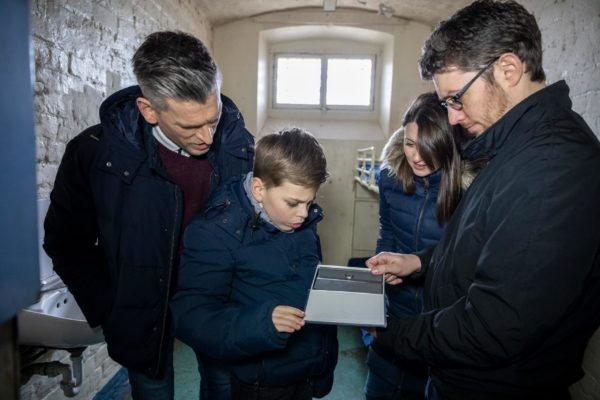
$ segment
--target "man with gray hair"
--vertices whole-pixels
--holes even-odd
[[[85,130],[69,142],[58,171],[45,224],[44,248],[53,261],[54,268],[73,294],[91,326],[102,326],[110,357],[127,368],[134,399],[172,399],[174,394],[173,349],[174,338],[168,304],[176,287],[183,230],[192,217],[201,210],[210,193],[225,179],[253,170],[254,139],[246,129],[243,118],[234,103],[220,92],[221,78],[218,68],[202,41],[186,33],[165,31],[150,34],[138,49],[132,59],[134,71],[139,85],[120,90],[106,99],[100,107],[100,123]],[[201,399],[229,399],[229,373],[218,361],[200,357]]]

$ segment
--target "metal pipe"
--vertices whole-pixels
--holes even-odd
[[[75,349],[67,349],[71,354],[71,365],[56,361],[32,364],[26,367],[23,371],[23,375],[30,376],[36,374],[51,377],[62,375],[62,379],[60,383],[61,389],[66,397],[75,397],[80,391],[84,376],[83,363],[83,358],[82,353],[85,348],[77,348]]]

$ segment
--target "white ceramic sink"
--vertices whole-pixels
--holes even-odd
[[[27,345],[60,348],[70,348],[86,346],[104,341],[101,329],[92,329],[88,324],[81,310],[77,304],[73,296],[53,270],[51,261],[42,248],[43,232],[43,223],[49,204],[49,200],[41,198],[38,202],[39,261],[40,265],[40,297],[38,302],[22,310],[18,316],[18,335],[20,344]]]
[[[19,344],[59,348],[70,348],[86,346],[104,341],[101,329],[91,329],[71,293],[64,287],[59,289],[43,292],[39,302],[21,311],[18,316]]]

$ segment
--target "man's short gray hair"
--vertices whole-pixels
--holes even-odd
[[[166,109],[166,99],[173,99],[183,101],[193,101],[205,103],[209,95],[216,90],[220,90],[221,82],[221,74],[218,67],[202,41],[187,33],[176,31],[164,31],[153,33],[149,35],[135,53],[132,59],[133,69],[144,97],[148,99],[154,107],[160,110]]]

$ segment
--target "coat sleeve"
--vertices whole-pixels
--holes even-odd
[[[566,155],[559,161],[557,153],[546,153],[536,158],[533,154],[522,154],[533,162],[515,169],[505,167],[496,190],[490,193],[481,212],[483,218],[476,221],[481,227],[473,279],[454,303],[409,319],[393,321],[387,331],[377,335],[383,346],[391,346],[402,359],[423,360],[433,367],[445,366],[483,368],[497,366],[525,355],[554,336],[559,329],[581,329],[597,321],[598,299],[600,232],[597,225],[600,220],[600,176],[588,174],[591,165],[596,171],[600,162],[598,153],[586,164],[573,162],[582,151],[572,151],[568,157],[569,146],[556,146],[555,151]],[[572,332],[563,334],[562,341],[572,336]]]
[[[435,250],[437,245],[435,245],[426,248],[412,254],[416,255],[419,259],[421,264],[421,268],[419,272],[413,273],[411,276],[412,279],[420,279],[425,276],[426,276],[429,265],[433,254]]]
[[[379,204],[379,234],[377,242],[376,252],[390,251],[391,252],[395,251],[394,240],[394,233],[392,228],[390,212],[390,205],[387,201],[385,193],[387,187],[385,183],[386,180],[390,179],[387,175],[390,171],[384,168],[381,172],[378,184],[379,188],[379,195],[380,199]]]
[[[215,232],[215,224],[196,218],[186,229],[184,237],[185,248],[181,263],[177,291],[171,302],[176,337],[196,351],[218,359],[240,359],[250,357],[267,351],[284,348],[290,334],[277,332],[272,322],[272,311],[277,304],[270,302],[259,304],[242,305],[229,300],[236,268],[236,259],[225,245],[226,241]]]
[[[52,260],[54,268],[75,298],[90,325],[94,327],[104,322],[112,304],[111,286],[109,280],[109,274],[105,257],[98,243],[98,224],[89,181],[94,152],[98,145],[98,137],[87,130],[82,133],[68,144],[57,173],[53,189],[50,196],[51,202],[44,223],[45,234],[43,247]]]

